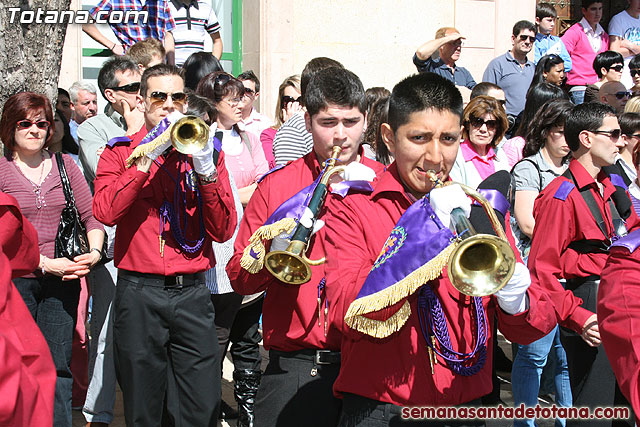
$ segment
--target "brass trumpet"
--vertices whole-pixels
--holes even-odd
[[[265,257],[265,266],[270,273],[282,282],[294,285],[301,285],[311,280],[311,265],[319,265],[325,262],[325,257],[318,260],[311,260],[305,256],[306,250],[313,227],[307,228],[299,222],[285,251],[270,251]],[[342,148],[335,146],[329,159],[325,163],[326,169],[312,195],[308,207],[316,218],[326,199],[328,184],[332,176],[343,171],[346,166],[334,166]]]
[[[450,256],[447,266],[448,274],[452,284],[458,291],[466,295],[477,297],[491,295],[503,288],[508,283],[514,272],[516,260],[515,254],[508,242],[504,231],[492,207],[485,197],[471,187],[455,182],[441,183],[433,171],[428,171],[431,180],[438,186],[454,184],[459,184],[465,193],[479,203],[485,211],[498,237],[486,234],[478,234],[464,214],[463,210],[459,208],[454,209],[451,214],[451,220],[461,242]]]
[[[179,152],[183,154],[193,154],[198,152],[206,146],[209,136],[209,126],[200,118],[196,116],[184,116],[172,124],[167,131],[164,132],[151,142],[137,147],[127,160],[127,166],[129,167],[134,163],[136,159],[144,156],[169,140],[174,148]]]

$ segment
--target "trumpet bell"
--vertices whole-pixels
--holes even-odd
[[[302,253],[305,248],[305,244],[300,241],[292,241],[285,251],[270,251],[265,257],[265,266],[271,274],[284,283],[295,285],[300,285],[308,282],[311,278],[311,270],[307,261],[303,258]]]
[[[448,276],[454,287],[462,293],[471,296],[479,297],[493,294],[505,286],[513,274],[516,261],[514,252],[506,241],[492,235],[478,234],[462,241],[450,257],[448,263]]]
[[[206,146],[209,138],[209,127],[201,118],[194,116],[185,116],[176,121],[173,125],[171,131],[171,138],[172,144],[177,151],[184,154],[193,154],[198,152]]]

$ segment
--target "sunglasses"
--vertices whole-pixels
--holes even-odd
[[[30,120],[25,119],[17,122],[17,127],[22,130],[26,130],[31,128],[34,124],[36,125],[38,129],[45,130],[47,130],[50,126],[51,125],[48,121],[44,120],[40,120],[36,122],[34,122]]]
[[[536,37],[534,36],[520,35],[519,37],[520,41],[526,41],[528,40],[529,42],[534,43],[536,39]]]
[[[480,118],[471,117],[470,120],[470,124],[475,128],[480,128],[484,125],[486,125],[487,129],[491,131],[496,130],[497,126],[497,120],[492,119],[488,120],[484,120]]]
[[[631,77],[635,77],[636,75],[640,74],[640,69],[631,69],[630,72]]]
[[[237,107],[243,100],[242,98],[234,98],[230,99],[225,99],[221,100],[223,101],[233,108]]]
[[[627,98],[631,97],[632,96],[631,92],[627,91],[620,91],[610,95],[614,95],[618,100],[620,100],[626,97]]]
[[[186,100],[187,96],[184,92],[177,92],[169,94],[165,92],[158,91],[154,91],[149,96],[153,104],[158,103],[165,103],[169,96],[171,97],[173,103],[180,104],[184,104]]]
[[[225,73],[226,74],[221,74],[217,76],[216,77],[214,81],[214,87],[215,85],[219,85],[223,86],[228,82],[230,81],[231,77],[230,75]]]
[[[621,72],[623,69],[625,67],[621,64],[617,64],[617,65],[612,66],[608,69],[610,70],[613,70],[617,72]]]
[[[296,102],[301,104],[302,96],[297,97],[299,98],[294,98],[290,96],[284,95],[281,99],[281,103],[284,107],[285,106],[290,103]]]
[[[122,91],[126,93],[134,94],[139,92],[140,86],[140,82],[134,82],[123,86],[115,87],[114,87],[107,88],[116,91]]]
[[[244,95],[253,96],[256,94],[256,91],[250,88],[246,87],[245,87],[244,91]]]
[[[592,133],[609,136],[610,139],[615,140],[613,141],[618,140],[621,134],[621,129],[612,129],[614,130],[606,131],[599,131],[601,130],[592,131]]]

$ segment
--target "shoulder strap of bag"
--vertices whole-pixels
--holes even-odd
[[[69,182],[64,163],[64,160],[61,152],[57,152],[53,155],[55,155],[56,161],[58,167],[59,173],[63,188],[64,196],[65,194],[66,205],[75,207],[75,202],[72,190]]]
[[[539,177],[539,192],[541,192],[543,188],[543,185],[541,172],[539,167],[536,162],[535,162],[531,159],[527,158],[523,158],[514,165],[511,170],[511,172],[512,176],[516,166],[522,162],[526,162],[525,161],[530,163],[534,166],[538,173]]]
[[[576,183],[576,187],[578,188],[581,195],[588,207],[600,230],[607,239],[610,239],[603,217],[595,199],[590,189],[588,188],[579,189]],[[617,233],[617,229],[620,223],[623,222],[615,205],[610,198],[608,202],[611,213],[614,231]],[[575,184],[576,182],[574,177],[569,168],[561,175],[572,180]]]
[[[251,156],[252,154],[252,149],[250,141],[248,136],[246,132],[242,130],[240,130],[239,133],[241,137],[242,141],[246,146],[250,154]]]

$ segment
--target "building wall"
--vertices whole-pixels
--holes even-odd
[[[469,69],[477,82],[481,81],[484,68],[491,59],[511,48],[511,30],[514,23],[521,19],[534,20],[536,0],[397,0],[393,1],[369,0],[243,0],[243,69],[255,69],[261,80],[260,110],[269,115],[273,115],[279,83],[290,74],[300,73],[307,62],[316,56],[327,56],[335,59],[360,76],[365,87],[384,86],[390,89],[402,78],[417,71],[412,63],[412,56],[419,45],[434,38],[437,28],[454,25],[466,38],[459,64]]]

